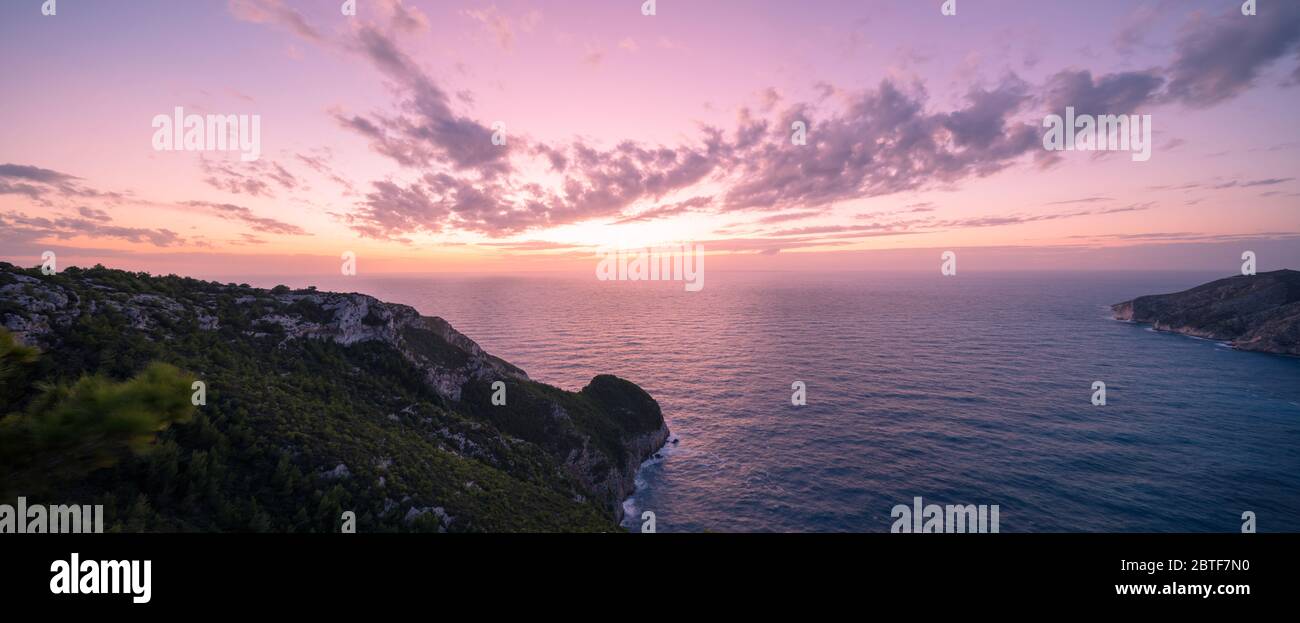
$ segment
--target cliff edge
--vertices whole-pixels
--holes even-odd
[[[158,452],[98,473],[88,482],[57,484],[53,493],[116,494],[123,522],[135,509],[120,499],[122,490],[144,495],[151,529],[247,529],[241,516],[258,517],[257,526],[276,530],[325,530],[335,506],[356,512],[360,530],[618,530],[623,500],[633,491],[636,468],[667,441],[668,430],[657,402],[636,384],[606,374],[574,393],[533,381],[523,370],[486,352],[444,320],[362,294],[258,288],[101,268],[71,268],[50,277],[0,262],[0,326],[24,344],[39,348],[46,363],[32,373],[30,395],[38,385],[95,375],[125,379],[154,362],[170,363],[205,382],[207,402],[195,423],[178,426],[158,437],[175,465],[154,466]],[[194,478],[203,495],[182,486],[138,482],[139,474],[159,469]],[[212,462],[214,453],[222,457],[226,481],[209,483],[211,464],[200,475],[194,462]],[[0,404],[0,419],[32,399],[21,395],[9,405]],[[320,519],[299,509],[319,504],[330,497]],[[505,405],[494,403],[494,383],[505,383]],[[195,428],[212,429],[213,435],[196,435]]]

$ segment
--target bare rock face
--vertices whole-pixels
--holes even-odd
[[[1155,329],[1229,342],[1237,349],[1300,356],[1300,272],[1292,270],[1279,270],[1250,276],[1237,276],[1219,280],[1179,293],[1144,296],[1111,306],[1116,319],[1151,324]]]
[[[6,301],[5,311],[0,313],[0,322],[22,342],[32,344],[37,343],[57,326],[69,326],[80,314],[79,301],[75,294],[59,286],[45,284],[41,280],[20,274],[6,274],[6,283],[0,282],[0,301]]]
[[[393,346],[406,358],[425,372],[427,382],[443,397],[454,401],[461,400],[461,389],[465,382],[502,379],[528,379],[523,370],[485,352],[472,340],[457,331],[442,318],[421,316],[415,309],[405,305],[386,303],[367,295],[352,293],[272,293],[270,299],[277,310],[259,318],[257,322],[278,325],[284,332],[284,339],[323,339],[346,345],[372,341],[383,342]],[[269,299],[249,297],[244,303],[264,305]]]

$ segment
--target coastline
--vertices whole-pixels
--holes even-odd
[[[1300,273],[1284,269],[1269,272],[1223,278],[1180,292],[1142,296],[1112,305],[1111,310],[1116,320],[1148,325],[1157,331],[1167,332],[1213,341],[1226,343],[1236,350],[1300,357]]]
[[[618,524],[630,532],[638,524],[641,509],[636,503],[637,496],[648,488],[648,483],[643,477],[644,471],[652,465],[660,463],[667,459],[677,446],[681,438],[669,432],[665,421],[664,431],[669,433],[664,441],[649,454],[637,467],[633,472],[632,485],[630,490],[618,505],[616,512],[618,519]]]

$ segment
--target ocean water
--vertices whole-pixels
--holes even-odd
[[[700,292],[686,292],[680,282],[602,282],[585,275],[370,277],[314,281],[320,288],[359,291],[445,318],[488,351],[524,368],[536,380],[577,391],[598,373],[612,373],[640,384],[660,402],[676,442],[642,467],[635,495],[625,505],[633,528],[644,510],[654,511],[658,531],[889,531],[892,507],[920,496],[929,504],[999,504],[1001,532],[1238,532],[1243,511],[1255,512],[1259,531],[1300,531],[1300,359],[1235,351],[1215,342],[1157,332],[1111,319],[1107,305],[1145,294],[1182,290],[1224,275],[1181,273],[966,273],[948,279],[936,274],[852,273],[757,273],[713,271]],[[807,383],[807,406],[791,405],[792,382]],[[1093,381],[1106,383],[1107,405],[1091,405]]]

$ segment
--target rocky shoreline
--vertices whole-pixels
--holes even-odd
[[[1247,276],[1236,276],[1215,281],[1178,293],[1145,296],[1113,305],[1112,310],[1116,319],[1151,325],[1154,329],[1225,342],[1240,350],[1300,356],[1300,270],[1278,270]]]

